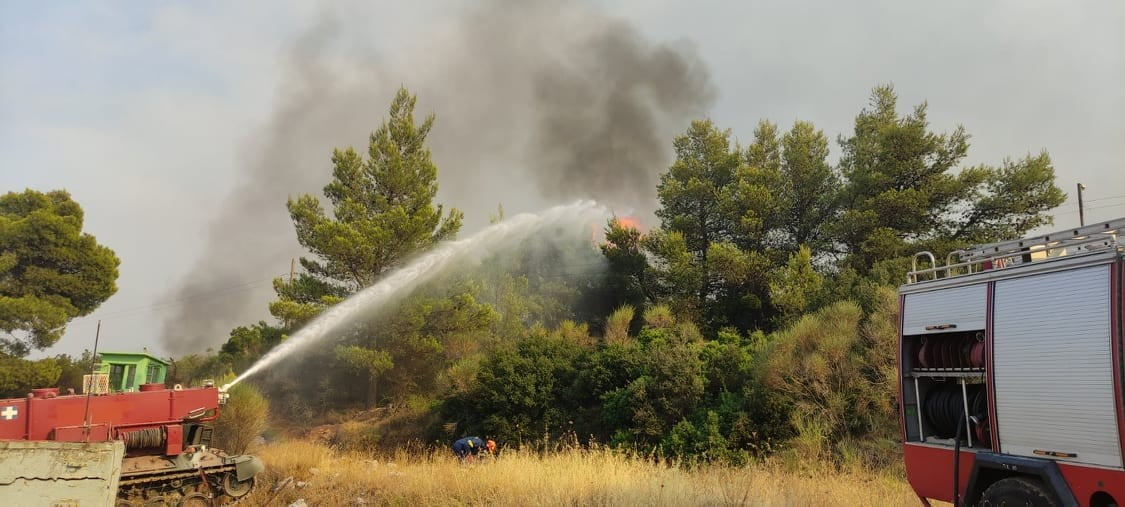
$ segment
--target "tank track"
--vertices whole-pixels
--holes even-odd
[[[237,498],[226,494],[221,485],[212,484],[213,478],[220,478],[229,473],[236,473],[236,468],[233,464],[185,471],[160,474],[145,477],[123,478],[119,481],[117,502],[119,506],[129,505],[144,506],[151,505],[154,501],[181,500],[194,493],[210,494],[209,500],[213,507],[238,505],[249,493]],[[152,489],[152,486],[164,486],[171,490],[170,494],[154,496],[144,494]],[[184,481],[177,485],[171,484],[175,481]],[[209,482],[204,482],[205,477]],[[141,496],[134,494],[139,492]]]

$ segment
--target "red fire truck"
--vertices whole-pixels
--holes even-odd
[[[0,400],[0,505],[103,505],[114,503],[120,507],[151,505],[210,506],[235,502],[249,493],[263,464],[255,457],[246,455],[232,456],[211,447],[212,434],[211,426],[227,396],[209,382],[205,387],[168,389],[162,384],[142,384],[139,391],[61,396],[57,388],[34,389],[27,397]]]
[[[1125,222],[1124,218],[1037,237],[977,246],[950,254],[941,265],[930,252],[920,252],[900,292],[899,389],[905,465],[909,482],[925,506],[932,499],[963,505],[1060,505],[1111,506],[1125,502],[1125,497],[1122,322],[1125,309],[1123,265]]]

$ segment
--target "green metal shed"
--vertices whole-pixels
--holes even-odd
[[[146,352],[139,353],[117,352],[98,352],[100,366],[96,372],[108,375],[110,392],[137,391],[142,384],[150,383],[164,384],[169,363],[164,360],[151,355]]]

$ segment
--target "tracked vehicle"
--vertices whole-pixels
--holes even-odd
[[[37,389],[24,398],[0,400],[0,505],[52,505],[67,506],[92,505],[145,506],[153,505],[216,506],[234,504],[253,489],[256,475],[264,467],[254,456],[232,456],[211,447],[212,429],[209,424],[218,417],[227,395],[212,385],[196,388],[166,387],[159,383],[147,383],[130,392],[111,392],[87,384],[86,394],[60,395],[57,388]],[[86,383],[106,382],[105,376],[90,375]]]

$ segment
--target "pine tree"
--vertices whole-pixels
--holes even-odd
[[[97,243],[95,236],[82,232],[84,212],[65,190],[42,192],[27,190],[21,193],[10,192],[0,197],[0,331],[8,336],[0,336],[0,352],[22,357],[32,350],[50,347],[61,337],[68,322],[77,317],[87,315],[115,293],[120,260],[112,250]]]
[[[306,271],[292,281],[274,280],[279,299],[270,304],[270,312],[291,328],[299,327],[329,306],[376,281],[382,275],[401,266],[412,256],[456,235],[461,226],[463,214],[455,208],[443,214],[443,206],[433,204],[438,189],[437,170],[425,141],[435,121],[431,113],[418,125],[413,114],[417,98],[401,87],[390,105],[389,116],[370,136],[367,158],[350,148],[333,151],[333,179],[324,189],[324,195],[332,207],[332,216],[328,215],[317,198],[307,194],[288,201],[288,208],[294,223],[298,241],[316,257],[299,260]],[[436,351],[441,349],[433,335],[403,336],[401,341],[390,343],[379,339],[379,331],[361,324],[352,329],[346,344],[335,349],[335,358],[368,380],[368,402],[378,402],[376,386],[383,374],[393,369],[397,360],[411,360],[418,350]]]
[[[968,135],[960,125],[949,135],[929,131],[926,102],[916,106],[911,114],[900,116],[897,112],[897,97],[890,85],[874,88],[869,108],[856,117],[853,135],[840,140],[843,150],[840,166],[846,182],[843,194],[846,210],[834,228],[836,238],[848,255],[848,266],[865,274],[878,263],[895,262],[917,250],[931,250],[940,255],[975,242],[986,242],[1018,237],[1035,227],[1052,223],[1046,212],[1062,203],[1066,196],[1054,185],[1054,171],[1047,153],[1015,163],[1007,161],[1002,168],[979,166],[957,168],[969,149]]]
[[[401,87],[391,104],[389,117],[371,135],[366,159],[350,147],[333,151],[333,179],[323,190],[332,207],[332,217],[327,214],[316,197],[306,194],[288,201],[288,208],[295,225],[298,241],[318,258],[300,260],[307,273],[292,282],[274,282],[280,299],[271,305],[271,313],[292,324],[300,324],[310,319],[326,306],[372,283],[383,274],[401,265],[404,260],[442,240],[453,238],[461,227],[463,214],[454,208],[443,216],[443,206],[432,203],[438,190],[437,170],[425,141],[434,123],[434,116],[429,114],[420,125],[415,123],[414,112],[416,97]]]

